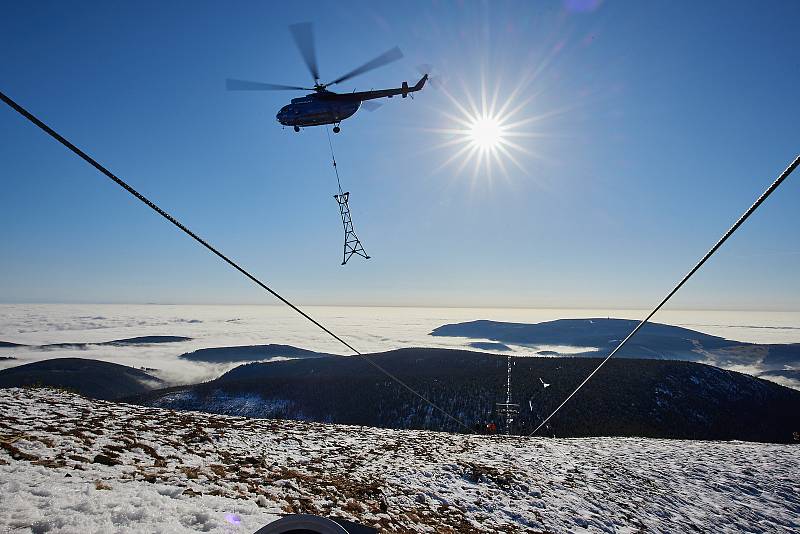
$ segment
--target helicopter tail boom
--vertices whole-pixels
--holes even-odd
[[[403,92],[402,94],[403,98],[407,97],[408,92],[413,92],[420,91],[424,86],[428,78],[428,74],[424,74],[420,80],[413,86],[409,89],[407,82],[403,82],[402,86]]]
[[[396,95],[400,95],[405,98],[411,93],[419,91],[423,88],[428,78],[427,73],[414,85],[409,87],[408,82],[403,82],[401,87],[388,89],[349,93],[341,94],[336,96],[344,98],[363,101],[387,97],[391,98]]]

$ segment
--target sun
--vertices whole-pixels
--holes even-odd
[[[443,136],[444,140],[430,149],[448,149],[451,153],[440,166],[439,170],[456,165],[456,176],[470,170],[476,186],[479,176],[491,182],[497,170],[508,179],[510,164],[524,174],[529,173],[520,160],[522,155],[538,157],[527,138],[540,137],[540,133],[531,131],[529,127],[541,119],[526,112],[533,96],[524,92],[525,84],[521,83],[505,95],[497,82],[488,90],[485,80],[481,80],[479,98],[466,89],[457,96],[446,87],[438,86],[452,105],[452,110],[439,110],[449,127],[427,129]]]
[[[504,135],[503,126],[496,117],[486,116],[475,118],[469,127],[470,142],[476,147],[481,150],[492,150],[496,148],[504,142],[503,133]]]

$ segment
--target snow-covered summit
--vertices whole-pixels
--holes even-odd
[[[797,446],[733,442],[698,442],[625,438],[557,439],[510,438],[368,428],[277,420],[262,420],[116,404],[47,389],[0,389],[0,532],[251,532],[286,512],[307,512],[352,519],[391,532],[539,532],[732,531],[788,532],[800,530],[800,450]]]

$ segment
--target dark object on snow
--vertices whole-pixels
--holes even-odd
[[[330,519],[318,516],[307,514],[292,514],[284,517],[259,529],[255,534],[377,534],[378,530],[349,521],[341,519]]]
[[[108,456],[101,454],[99,454],[94,457],[93,463],[96,463],[109,466],[113,466],[120,465],[121,462]]]

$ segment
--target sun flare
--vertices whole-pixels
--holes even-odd
[[[528,171],[520,160],[521,155],[540,157],[531,150],[530,138],[542,136],[539,132],[530,131],[529,127],[539,121],[540,117],[530,115],[527,108],[533,96],[524,92],[526,85],[524,81],[508,93],[502,94],[498,83],[488,90],[486,84],[482,81],[478,98],[473,97],[472,93],[465,87],[463,92],[457,96],[444,87],[439,87],[455,109],[441,112],[449,127],[428,130],[444,135],[445,140],[432,148],[452,150],[450,154],[442,164],[440,170],[455,163],[457,175],[470,171],[475,185],[479,176],[491,182],[496,171],[508,178],[510,164],[526,175]]]
[[[471,124],[469,129],[470,141],[477,147],[483,150],[488,150],[494,148],[503,142],[503,127],[495,117],[486,116],[478,118]]]

